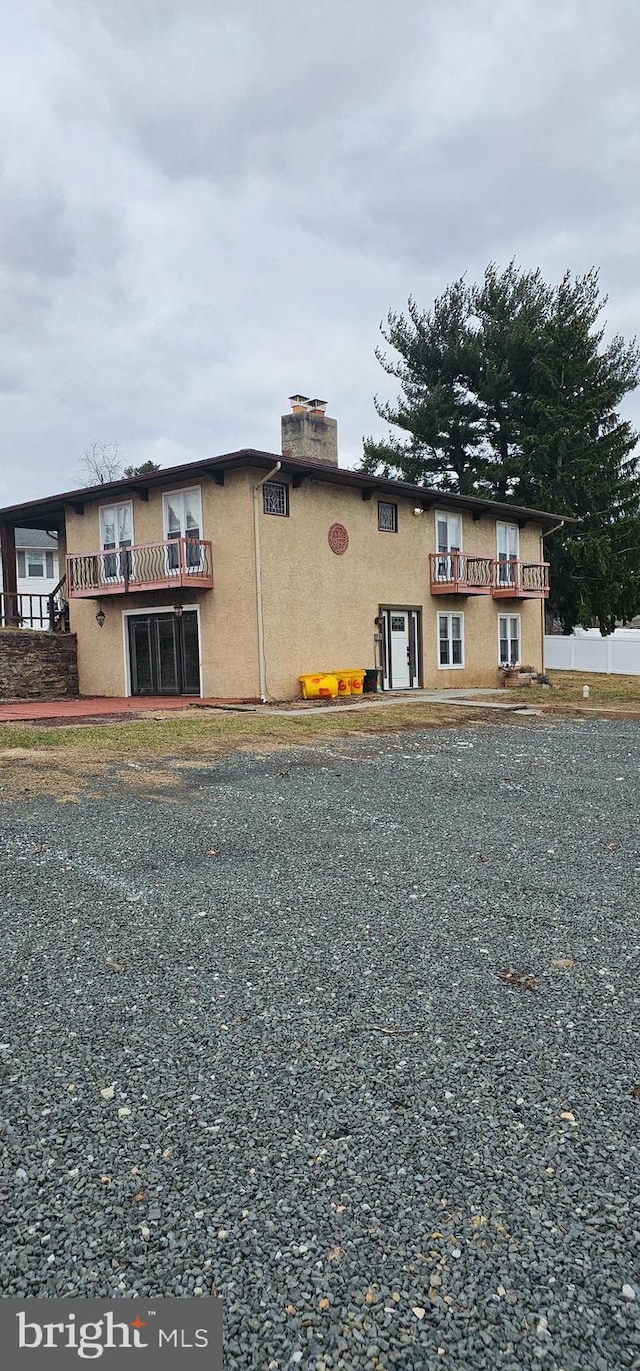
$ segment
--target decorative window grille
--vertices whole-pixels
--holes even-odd
[[[398,505],[393,503],[379,501],[378,504],[378,527],[379,531],[392,532],[397,532],[398,524]]]
[[[289,488],[286,483],[272,482],[266,482],[263,486],[263,505],[264,513],[274,515],[286,517],[289,515]]]
[[[438,619],[439,647],[439,667],[463,667],[464,663],[463,642],[463,616],[459,614],[439,614]]]

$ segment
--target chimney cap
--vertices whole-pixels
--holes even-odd
[[[300,405],[302,404],[307,405],[309,402],[309,397],[299,394],[296,394],[289,396],[289,400],[292,405]]]
[[[328,403],[326,400],[315,398],[309,401],[310,406],[315,409],[325,409]]]

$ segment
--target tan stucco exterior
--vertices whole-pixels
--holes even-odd
[[[413,501],[385,492],[380,497],[398,504],[398,532],[384,533],[378,530],[378,496],[365,500],[360,490],[306,477],[297,489],[289,482],[289,517],[265,515],[258,496],[266,694],[273,699],[297,697],[301,673],[379,664],[374,638],[379,607],[418,608],[421,616],[421,684],[428,687],[498,684],[498,615],[520,614],[522,661],[542,669],[543,601],[495,599],[489,595],[431,595],[429,556],[436,548],[434,508],[415,516]],[[253,489],[263,473],[250,468],[226,472],[223,486],[206,476],[187,484],[201,487],[203,521],[202,536],[212,542],[214,589],[183,591],[178,598],[186,605],[199,606],[202,692],[205,697],[256,698],[260,692],[253,507]],[[71,630],[77,634],[81,694],[118,696],[129,692],[123,612],[170,608],[176,597],[167,591],[103,597],[105,624],[97,627],[95,600],[71,599]],[[465,668],[439,669],[437,655],[437,613],[464,614]],[[66,541],[69,554],[100,549],[99,501],[90,501],[81,515],[69,507],[66,512]],[[134,544],[164,539],[162,491],[150,490],[147,502],[133,494]],[[479,518],[463,514],[463,552],[496,558],[496,520],[490,509]],[[520,529],[520,559],[535,562],[544,560],[540,527],[528,522]],[[344,524],[349,536],[348,549],[340,556],[331,551],[327,534],[332,523]]]

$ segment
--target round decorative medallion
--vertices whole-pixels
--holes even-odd
[[[331,550],[337,555],[341,555],[347,550],[349,543],[349,537],[346,528],[340,523],[333,523],[328,532],[328,540]]]

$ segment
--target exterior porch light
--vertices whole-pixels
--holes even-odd
[[[102,628],[106,620],[106,616],[101,606],[96,614],[95,618],[99,628]]]
[[[182,617],[183,611],[183,606],[180,604],[175,604],[173,611],[176,618],[179,619]]]

